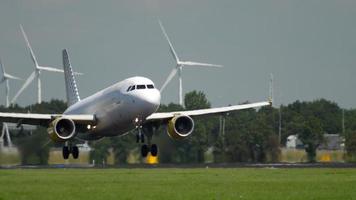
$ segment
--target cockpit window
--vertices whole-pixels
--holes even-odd
[[[135,85],[131,86],[130,92],[131,91],[135,89]]]
[[[144,85],[137,85],[137,89],[146,89],[146,86]]]
[[[129,92],[132,86],[129,86],[126,91],[128,92],[128,90]]]
[[[147,89],[145,88],[149,89],[153,89],[155,88],[153,84],[150,84],[146,85],[132,85],[128,87],[126,91],[128,91],[126,92],[132,91],[136,89]]]

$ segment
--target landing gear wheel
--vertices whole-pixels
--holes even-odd
[[[145,144],[143,145],[142,145],[141,149],[141,153],[142,157],[146,157],[148,155],[149,149],[147,145]]]
[[[77,159],[79,156],[79,148],[77,146],[73,146],[72,149],[72,155],[74,159]]]
[[[64,159],[68,159],[69,158],[70,150],[69,152],[69,147],[67,146],[63,146],[62,150],[62,154]]]
[[[151,147],[150,151],[152,156],[155,157],[157,156],[158,152],[158,148],[156,144],[153,144]]]

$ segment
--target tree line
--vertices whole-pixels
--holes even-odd
[[[159,146],[159,162],[164,163],[200,163],[205,162],[208,151],[213,157],[213,162],[278,162],[280,155],[280,147],[284,146],[289,135],[297,135],[302,142],[310,162],[315,162],[317,148],[324,143],[324,134],[339,134],[345,138],[346,157],[348,161],[354,161],[356,157],[356,109],[341,109],[337,103],[322,99],[311,101],[296,101],[287,105],[282,105],[278,108],[268,106],[257,109],[250,109],[233,112],[222,115],[218,115],[201,118],[194,118],[195,124],[194,132],[186,139],[179,141],[170,139],[163,125],[155,134],[152,142]],[[58,147],[62,145],[51,142],[44,128],[39,128],[31,134],[21,131],[12,135],[13,142],[17,145],[21,153],[22,164],[47,164],[50,147]],[[130,153],[135,152],[139,154],[140,144],[136,144],[135,136],[136,130],[131,133],[121,137],[112,137],[90,142],[89,145],[94,149],[90,155],[90,159],[100,163],[112,152],[114,156],[115,163],[126,163]],[[184,107],[173,103],[160,106],[159,112],[211,108],[210,103],[202,91],[193,91],[185,94]],[[0,107],[0,112],[62,113],[66,108],[66,103],[61,100],[53,100],[49,101],[24,107],[16,105],[9,108]],[[280,117],[281,113],[281,135],[279,135]],[[344,111],[344,127],[342,117]],[[224,123],[224,130],[221,129]]]

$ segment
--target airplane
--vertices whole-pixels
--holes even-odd
[[[112,85],[84,99],[80,99],[78,90],[71,63],[66,48],[62,52],[65,85],[68,108],[61,114],[42,114],[20,113],[0,113],[0,122],[10,122],[20,124],[40,125],[47,128],[48,135],[52,141],[63,143],[62,154],[64,159],[68,159],[71,153],[74,159],[77,159],[79,155],[79,150],[77,146],[73,144],[73,140],[78,139],[87,141],[92,140],[97,140],[104,137],[122,136],[129,133],[130,130],[137,129],[139,133],[144,132],[138,136],[137,141],[143,143],[141,147],[141,156],[146,157],[149,153],[153,156],[157,156],[158,152],[158,148],[156,144],[151,144],[151,140],[154,133],[161,125],[166,126],[168,135],[173,139],[180,140],[185,138],[192,134],[194,129],[194,118],[210,115],[216,115],[235,111],[245,109],[271,105],[272,99],[265,101],[240,105],[195,110],[168,112],[156,112],[160,105],[161,95],[152,80],[148,78],[139,76],[128,78],[122,81]],[[145,142],[145,136],[147,139],[146,144]]]

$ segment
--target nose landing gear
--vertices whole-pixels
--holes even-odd
[[[141,127],[139,128],[138,129],[138,133],[136,135],[136,143],[140,143],[138,142],[144,143],[145,142],[144,133],[143,135],[141,129],[143,128]]]
[[[146,157],[148,155],[149,151],[148,145],[145,144],[141,146],[141,155],[142,157]]]
[[[156,144],[152,144],[151,147],[150,151],[152,156],[156,157],[158,153],[158,148]]]
[[[148,154],[150,151],[151,156],[152,156],[156,157],[158,154],[158,148],[156,144],[151,144],[152,138],[154,131],[154,129],[152,125],[146,125],[144,126],[139,128],[138,131],[136,138],[137,143],[139,143],[140,140],[142,144],[145,140],[144,138],[146,135],[147,139],[147,144],[144,144],[141,147],[141,156],[145,158]],[[143,135],[142,133],[141,131],[143,131]]]
[[[143,157],[147,157],[147,156],[150,151],[151,155],[151,156],[156,157],[158,154],[158,148],[156,144],[152,144],[150,147],[146,144],[143,144],[141,147],[141,156]]]

